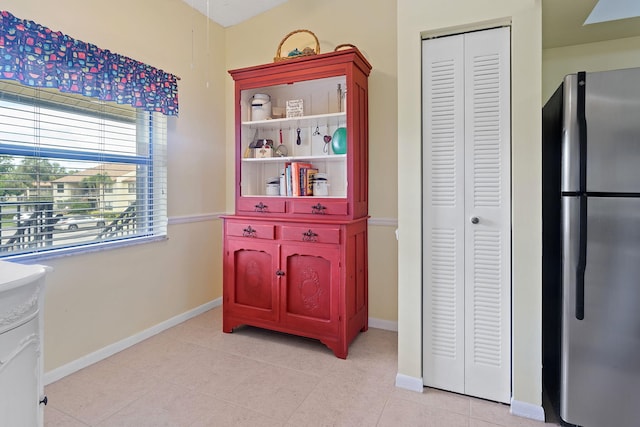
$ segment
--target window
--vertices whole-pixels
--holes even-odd
[[[81,250],[131,240],[148,239],[166,235],[166,117],[159,113],[152,113],[128,106],[48,89],[38,89],[0,80],[0,257],[21,257],[53,251]]]

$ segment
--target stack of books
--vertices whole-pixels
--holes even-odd
[[[309,196],[313,195],[313,177],[319,171],[311,163],[301,162],[289,162],[285,164],[285,172],[286,194],[288,196]]]

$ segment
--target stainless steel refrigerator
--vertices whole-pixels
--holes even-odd
[[[545,388],[564,422],[587,427],[640,426],[640,68],[568,75],[543,110],[543,371]]]

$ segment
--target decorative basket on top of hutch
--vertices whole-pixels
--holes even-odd
[[[338,358],[347,358],[349,344],[358,334],[368,328],[367,228],[368,210],[368,81],[371,65],[356,48],[278,61],[274,63],[229,71],[235,82],[235,215],[224,216],[224,249],[223,332],[231,332],[237,326],[244,324],[317,339],[331,349]]]

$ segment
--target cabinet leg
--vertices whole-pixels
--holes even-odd
[[[233,332],[234,327],[238,326],[237,325],[229,320],[227,320],[223,318],[223,325],[222,329],[224,333],[229,333]]]
[[[338,358],[345,360],[347,359],[348,352],[347,350],[341,351],[343,350],[336,350],[334,349],[333,351],[335,356]]]
[[[323,339],[319,340],[331,350],[333,351],[335,356],[341,359],[346,359],[348,354],[348,346],[346,343],[336,342],[330,342]]]

